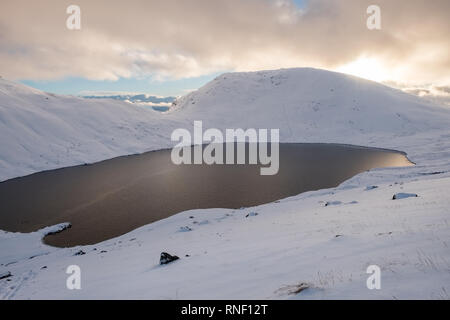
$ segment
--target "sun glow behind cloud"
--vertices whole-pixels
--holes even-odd
[[[356,76],[370,80],[381,82],[391,80],[394,75],[389,72],[380,61],[375,58],[361,57],[349,63],[336,68],[336,71]]]

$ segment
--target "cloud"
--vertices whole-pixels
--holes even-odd
[[[437,86],[432,84],[410,85],[405,82],[400,83],[389,81],[385,83],[385,84],[390,86],[404,91],[410,94],[413,94],[429,100],[431,101],[450,108],[450,86]]]
[[[4,77],[15,79],[57,79],[69,76],[76,76],[99,80],[111,80],[152,75],[160,79],[193,77],[224,70],[242,71],[274,68],[310,66],[331,69],[338,69],[362,59],[376,62],[383,71],[382,80],[405,81],[450,85],[450,58],[447,51],[450,46],[450,0],[404,0],[400,1],[384,0],[371,1],[361,0],[310,0],[300,10],[289,0],[167,0],[163,1],[141,0],[116,1],[96,0],[77,0],[81,10],[82,30],[72,32],[66,28],[66,9],[73,1],[50,1],[2,0],[0,15],[0,70]],[[371,31],[366,28],[366,7],[375,3],[381,7],[382,30]]]

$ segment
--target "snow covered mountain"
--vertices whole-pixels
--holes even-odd
[[[161,97],[145,94],[118,94],[116,95],[93,95],[83,96],[83,98],[94,99],[110,99],[124,101],[128,101],[132,103],[151,103],[155,105],[165,104],[169,104],[173,102],[176,98],[171,96],[167,97]]]
[[[447,124],[449,120],[449,112],[423,99],[371,81],[339,73],[309,68],[223,74],[200,89],[185,96],[175,102],[175,108],[171,112],[181,119],[189,118],[202,120],[211,126],[230,127],[251,127],[280,128],[282,141],[305,141],[330,142],[330,137],[333,141],[344,142],[348,136],[364,136],[365,141],[379,135],[408,135],[439,128]]]
[[[164,97],[154,96],[146,94],[119,94],[117,95],[95,95],[83,96],[83,98],[90,99],[111,99],[116,100],[123,101],[140,106],[148,107],[152,108],[157,111],[167,111],[173,102],[175,101],[176,97]]]
[[[170,141],[170,134],[174,128],[181,127],[192,129],[193,120],[202,120],[205,127],[224,128],[280,128],[280,140],[287,142],[334,142],[360,144],[369,146],[398,147],[385,137],[405,137],[427,132],[449,126],[450,111],[414,96],[373,82],[342,74],[317,69],[301,68],[243,73],[229,73],[220,76],[203,87],[177,100],[171,111],[163,114],[120,101],[97,99],[87,99],[49,94],[0,78],[0,181],[43,170],[98,161],[122,155],[143,152],[173,145]]]
[[[0,78],[0,181],[15,177],[49,169],[98,161],[126,154],[142,152],[157,146],[169,146],[171,128],[169,119],[162,121],[157,112],[120,101],[97,99],[84,99],[76,97],[50,94]]]

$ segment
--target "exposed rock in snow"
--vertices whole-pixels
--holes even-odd
[[[188,226],[183,226],[181,227],[180,227],[179,231],[182,232],[186,232],[193,231],[191,230],[193,229]]]
[[[244,217],[249,217],[256,216],[259,214],[256,212],[251,212]]]
[[[304,283],[301,283],[293,285],[288,285],[281,288],[275,291],[275,294],[278,294],[282,296],[285,295],[296,295],[310,288],[311,286],[311,284]]]
[[[179,257],[175,255],[171,255],[165,252],[162,252],[160,256],[160,264],[162,265],[170,263],[179,259]]]
[[[325,204],[325,206],[339,205],[343,203],[340,201],[327,201]]]
[[[418,195],[417,194],[409,193],[396,193],[398,194],[394,194],[392,198],[394,200],[403,199],[411,197],[418,197]]]

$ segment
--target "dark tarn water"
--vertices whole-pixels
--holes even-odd
[[[154,151],[143,154],[116,158],[90,165],[71,167],[38,173],[0,183],[0,229],[17,232],[31,232],[47,226],[70,221],[72,228],[45,238],[44,242],[52,246],[65,247],[97,243],[126,233],[136,228],[186,210],[200,208],[239,208],[267,203],[307,191],[334,187],[358,173],[374,168],[384,167],[407,166],[411,164],[402,152],[335,144],[280,144],[280,162],[278,174],[271,176],[260,176],[260,165],[173,165],[170,158],[171,150]]]

